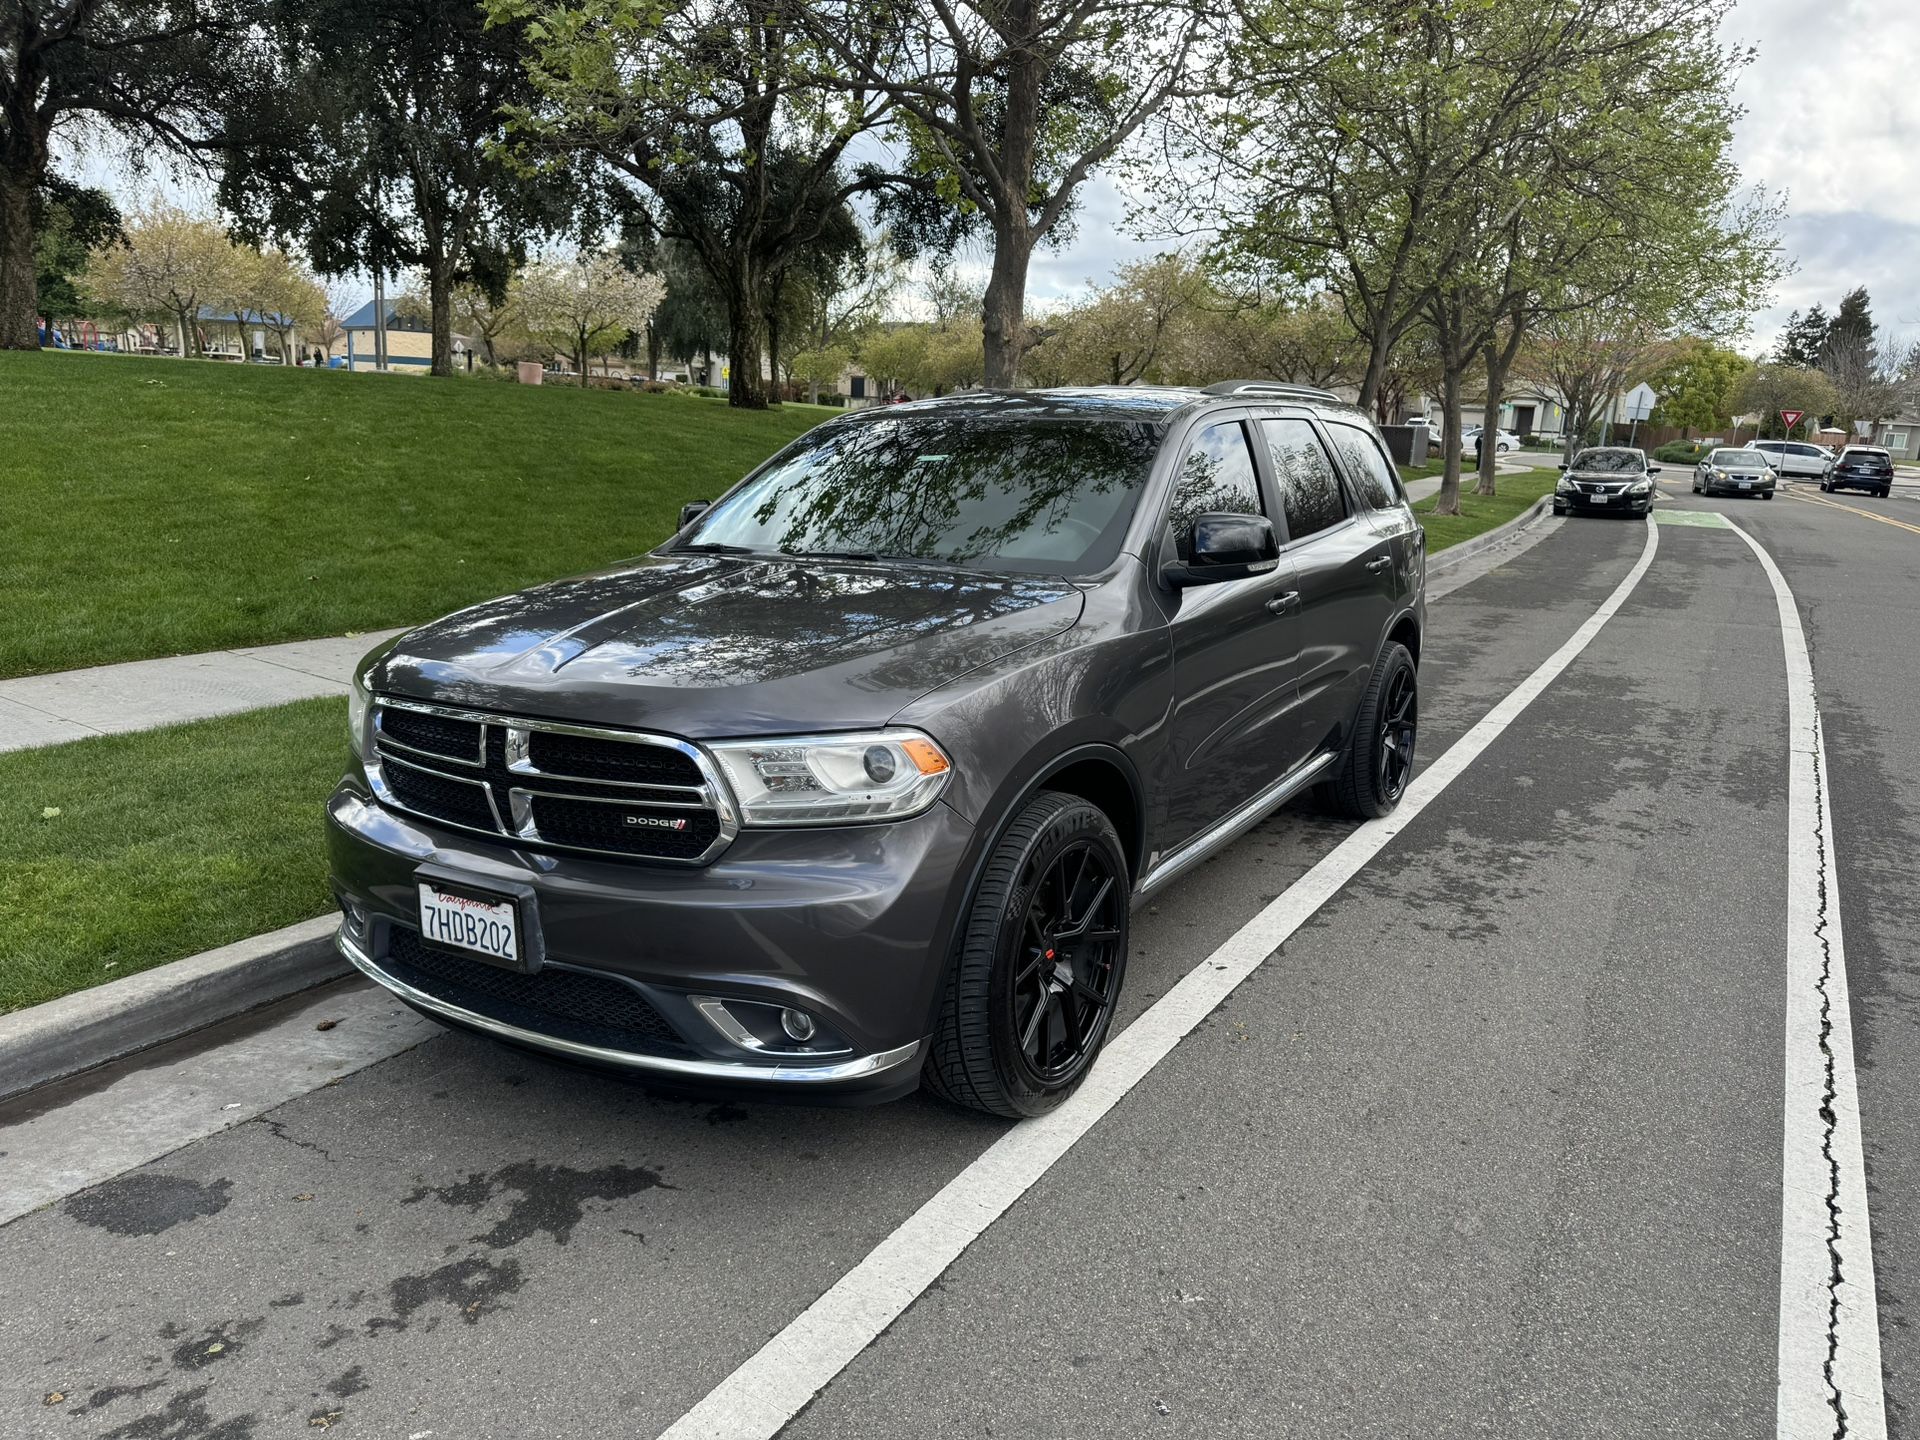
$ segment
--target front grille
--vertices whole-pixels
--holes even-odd
[[[415,708],[403,701],[377,700],[374,731],[378,764],[368,767],[381,799],[392,806],[434,820],[522,844],[681,865],[705,863],[732,837],[717,800],[719,781],[708,776],[704,763],[677,742],[612,730],[587,735],[534,720]]]
[[[539,770],[555,774],[656,786],[697,786],[703,781],[698,767],[684,752],[652,746],[637,746],[617,741],[553,731],[534,731],[530,736],[530,759]]]
[[[455,779],[416,768],[399,759],[390,757],[384,768],[384,779],[405,808],[470,828],[497,829],[486,786],[471,781]]]
[[[472,765],[480,762],[483,727],[478,723],[420,711],[383,707],[379,723],[382,736],[410,749]]]
[[[712,811],[693,811],[642,804],[611,804],[559,796],[535,795],[531,800],[534,821],[540,833],[557,843],[584,848],[666,858],[695,858],[719,837],[719,819]]]
[[[494,1020],[545,1035],[614,1050],[652,1054],[688,1054],[692,1051],[638,989],[619,979],[602,974],[550,965],[532,974],[519,973],[427,946],[415,930],[395,925],[389,928],[387,953],[381,967],[398,980],[433,997]]]

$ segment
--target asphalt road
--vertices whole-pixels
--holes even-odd
[[[1774,1429],[1783,1251],[1826,1242],[1782,1227],[1790,842],[1788,673],[1773,589],[1732,529],[1662,523],[1651,566],[1585,648],[1421,810],[883,1326],[780,1433],[825,1436],[1754,1436]],[[378,1437],[654,1436],[670,1428],[1001,1140],[1008,1127],[916,1099],[878,1110],[840,1111],[668,1099],[459,1036],[424,1030],[370,1049],[411,1047],[252,1115],[110,1179],[74,1161],[72,1193],[0,1227],[0,1435],[235,1440],[329,1429]],[[1699,502],[1681,475],[1662,511],[1730,514],[1778,563],[1804,617],[1827,737],[1826,780],[1852,1012],[1888,1429],[1920,1437],[1920,1336],[1907,1321],[1920,1278],[1920,795],[1907,723],[1920,709],[1920,504],[1841,496]],[[1422,754],[1430,765],[1581,631],[1644,555],[1645,524],[1574,519],[1435,604],[1422,669]],[[1288,810],[1137,914],[1123,1025],[1141,1017],[1342,847],[1352,828]],[[169,1112],[245,1091],[208,1048],[0,1110],[0,1174],[101,1095],[160,1135]],[[394,1023],[378,1001],[344,988],[256,1026],[256,1052],[333,1008],[349,1027]]]

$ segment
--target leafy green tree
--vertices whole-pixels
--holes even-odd
[[[50,317],[75,316],[85,309],[77,287],[92,251],[121,237],[121,218],[119,210],[106,192],[77,185],[50,170],[36,195],[34,214],[36,277],[39,308]]]
[[[1822,305],[1816,303],[1804,316],[1797,310],[1792,312],[1778,339],[1773,359],[1778,363],[1800,368],[1813,368],[1820,364],[1831,323]]]
[[[503,152],[507,108],[534,96],[523,64],[524,26],[512,20],[493,26],[473,0],[273,0],[267,23],[285,95],[266,111],[237,103],[229,117],[220,198],[244,235],[301,241],[324,274],[417,269],[425,280],[433,375],[452,374],[453,296],[458,285],[474,285],[498,303],[532,236],[564,232],[588,201],[577,167],[558,162],[538,170],[516,165]]]
[[[1070,216],[1080,187],[1175,97],[1211,83],[1195,61],[1211,6],[1169,0],[1151,6],[1128,0],[822,0],[801,8],[816,43],[837,62],[837,75],[846,85],[886,96],[906,165],[891,180],[915,192],[936,221],[942,207],[954,217],[946,238],[948,245],[975,217],[991,238],[992,262],[982,302],[985,384],[1014,387],[1025,348],[1025,293],[1032,255]]]
[[[514,286],[514,301],[520,320],[531,336],[571,356],[577,365],[579,385],[587,386],[589,362],[594,355],[604,353],[633,334],[642,332],[665,291],[659,277],[630,269],[617,254],[587,252],[572,260],[539,262],[526,268]]]
[[[201,156],[220,142],[218,116],[230,95],[256,105],[267,103],[254,81],[256,0],[5,0],[0,5],[0,349],[38,348],[39,215],[35,201],[45,185],[55,129],[82,137],[104,130],[119,135],[139,153],[157,152],[178,157]]]
[[[643,195],[642,218],[661,238],[683,242],[709,274],[728,309],[731,405],[764,409],[769,399],[764,377],[773,282],[840,220],[847,198],[886,183],[869,173],[848,177],[841,163],[853,141],[873,128],[886,100],[872,91],[825,89],[822,57],[787,0],[486,0],[494,20],[524,22],[530,43],[528,66],[540,98],[515,112],[516,131],[532,150],[552,154],[587,149]],[[853,49],[878,43],[872,26],[862,25],[848,39]]]
[[[1820,370],[1764,361],[1751,367],[1733,387],[1731,402],[1739,414],[1758,416],[1760,438],[1793,438],[1796,432],[1810,436],[1822,415],[1832,413],[1838,400],[1832,382]],[[1804,417],[1795,427],[1787,427],[1781,411],[1800,410]]]
[[[1721,430],[1733,414],[1733,393],[1752,363],[1734,349],[1696,338],[1682,347],[1667,364],[1649,376],[1647,382],[1660,398],[1650,420],[1656,425],[1677,426],[1686,434]]]
[[[189,357],[199,349],[200,307],[228,301],[238,286],[242,255],[220,224],[185,213],[177,207],[156,203],[126,219],[120,237],[94,250],[80,285],[81,297],[141,318],[171,321],[178,333],[180,355]]]

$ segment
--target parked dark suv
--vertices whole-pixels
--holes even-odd
[[[1377,433],[1362,413],[1319,391],[1246,383],[1199,390],[1126,388],[978,394],[860,412],[809,431],[710,507],[689,506],[678,535],[644,558],[481,604],[404,634],[362,662],[351,707],[354,765],[330,801],[328,832],[346,956],[420,1011],[515,1042],[669,1080],[884,1100],[925,1082],[951,1100],[1008,1116],[1041,1113],[1073,1090],[1103,1043],[1127,964],[1129,909],[1305,790],[1356,817],[1389,813],[1409,783],[1417,726],[1425,542]]]

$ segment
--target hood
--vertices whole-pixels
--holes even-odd
[[[924,693],[1075,624],[1083,604],[1078,588],[1052,577],[992,575],[927,566],[656,556],[614,569],[554,582],[471,607],[402,635],[372,677],[376,692],[557,720],[643,728],[690,739],[877,726]]]

